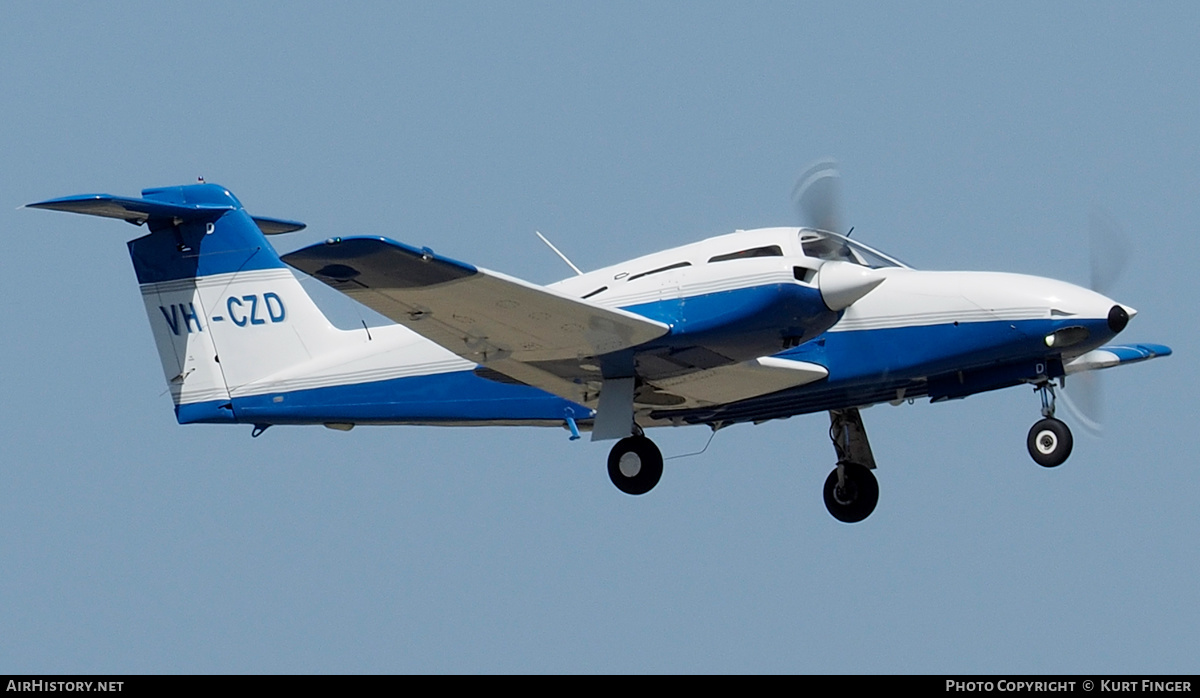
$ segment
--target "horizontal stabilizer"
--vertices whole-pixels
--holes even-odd
[[[152,218],[179,218],[187,220],[219,218],[225,211],[234,210],[232,205],[195,204],[179,204],[143,199],[120,197],[104,194],[92,194],[64,197],[27,205],[27,208],[45,209],[120,219],[135,223],[142,223]]]
[[[27,208],[52,210],[119,219],[140,225],[151,219],[171,219],[212,221],[236,207],[229,204],[187,203],[183,204],[140,198],[119,197],[107,194],[87,194],[59,198],[27,205]],[[253,220],[264,234],[279,234],[305,229],[305,224],[295,221],[255,216]]]
[[[1065,373],[1069,374],[1112,367],[1118,365],[1138,362],[1160,357],[1168,356],[1173,352],[1170,348],[1163,345],[1151,344],[1129,344],[1104,346],[1081,355],[1063,365]]]
[[[252,216],[252,219],[263,233],[267,235],[273,235],[294,232],[305,229],[307,224],[295,221],[257,216]]]

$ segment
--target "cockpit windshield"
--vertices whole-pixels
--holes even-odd
[[[800,240],[804,254],[809,257],[834,261],[843,261],[875,269],[889,267],[907,267],[907,265],[893,258],[841,235],[824,231],[805,229],[800,231]]]

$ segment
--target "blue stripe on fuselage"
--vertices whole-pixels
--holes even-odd
[[[1070,326],[1086,326],[1089,330],[1088,348],[1098,346],[1113,336],[1104,319],[1081,321],[1077,319],[1039,319],[1033,320],[959,323],[826,333],[815,341],[781,353],[780,357],[817,363],[829,368],[829,383],[853,383],[891,377],[925,377],[945,372],[1054,355],[1045,345],[1044,338],[1055,330]]]
[[[860,406],[895,398],[896,389],[908,387],[908,395],[919,396],[944,391],[958,397],[1014,385],[1040,375],[1061,376],[1061,361],[1045,346],[1044,336],[1064,327],[1086,326],[1090,333],[1088,341],[1072,349],[1074,354],[1099,345],[1114,336],[1105,319],[1084,320],[1069,318],[943,324],[827,333],[799,347],[777,354],[781,357],[825,365],[830,375],[823,381],[714,408],[654,411],[655,418],[679,417],[688,422],[736,422],[769,419],[841,407]],[[964,371],[961,388],[951,391],[938,384],[940,376],[956,375]],[[979,379],[971,382],[972,371]]]
[[[286,424],[306,424],[330,422],[350,422],[364,424],[375,422],[466,422],[563,420],[568,415],[578,419],[591,418],[590,409],[529,386],[502,383],[482,378],[470,371],[453,372],[233,398],[232,416],[219,406],[230,401],[181,405],[176,409],[179,422],[228,422]]]
[[[1003,372],[1002,383],[983,385],[972,393],[1018,383],[1022,377],[1032,378],[1037,361],[1049,362],[1057,357],[1045,348],[1044,337],[1060,327],[1086,325],[1092,334],[1086,345],[1099,345],[1112,337],[1105,320],[1080,321],[1078,319],[1009,320],[825,333],[817,339],[776,356],[813,362],[829,369],[828,379],[767,396],[713,408],[656,411],[654,417],[681,416],[685,421],[750,421],[890,399],[886,391],[955,371],[1029,363],[1030,376]],[[268,394],[233,399],[233,415],[224,407],[229,401],[180,405],[176,410],[179,422],[310,423],[563,421],[568,411],[579,421],[590,418],[591,410],[533,387],[495,382],[466,371]]]

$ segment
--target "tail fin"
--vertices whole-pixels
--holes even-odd
[[[143,190],[141,199],[96,195],[73,196],[34,204],[30,207],[117,218],[148,227],[150,233],[130,241],[128,245],[179,423],[236,421],[231,397],[239,388],[344,345],[344,333],[331,325],[266,239],[263,232],[275,233],[303,229],[301,222],[250,217],[237,199],[220,185],[201,184]]]

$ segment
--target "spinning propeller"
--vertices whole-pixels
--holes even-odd
[[[1127,236],[1111,216],[1098,207],[1093,207],[1088,220],[1089,242],[1089,288],[1108,297],[1124,271],[1130,255],[1130,247]],[[1070,376],[1062,394],[1068,408],[1089,433],[1098,436],[1102,434],[1104,405],[1102,381],[1097,371],[1084,371]]]
[[[845,234],[842,226],[841,203],[841,176],[833,159],[825,159],[814,163],[799,178],[792,192],[792,200],[803,226],[831,232]]]

